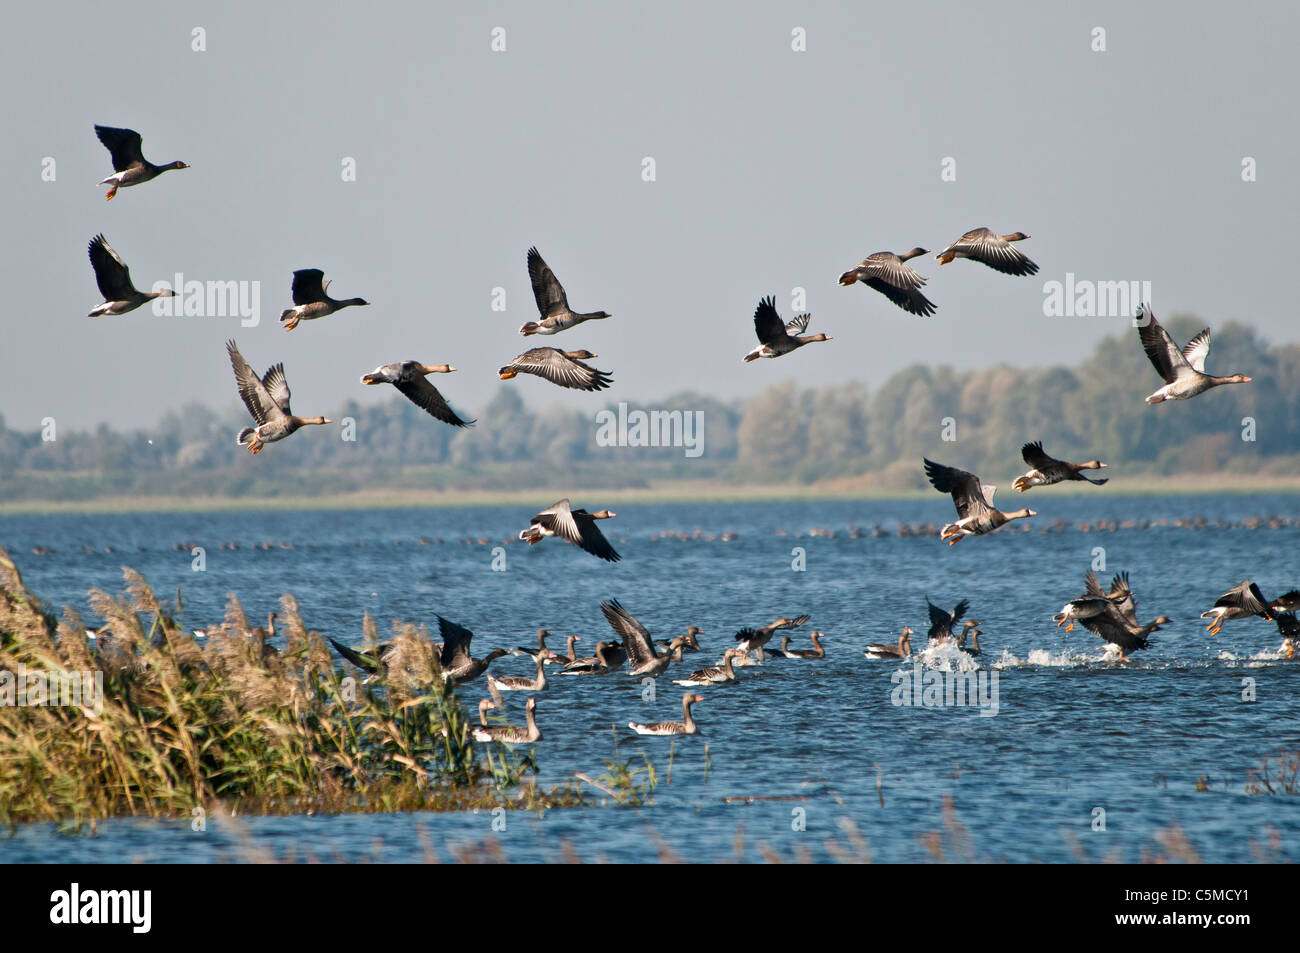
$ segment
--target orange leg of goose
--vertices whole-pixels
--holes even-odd
[[[117,185],[111,186],[106,195],[106,201],[113,199],[116,194],[118,189]]]
[[[1074,625],[1074,621],[1072,618],[1069,625],[1065,628],[1066,634],[1072,631]]]

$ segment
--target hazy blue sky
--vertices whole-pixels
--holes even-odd
[[[1300,14],[1294,5],[961,3],[479,4],[234,3],[199,6],[169,2],[129,5],[125,17],[94,3],[18,4],[7,11],[0,68],[5,80],[5,332],[0,353],[0,410],[9,426],[29,430],[52,414],[63,428],[152,426],[171,402],[231,407],[237,399],[222,341],[233,336],[256,369],[284,361],[299,414],[331,413],[347,398],[391,400],[391,388],[364,388],[358,376],[380,363],[407,358],[456,364],[460,373],[436,381],[455,405],[474,412],[501,386],[516,387],[527,402],[597,408],[610,398],[645,402],[688,387],[731,398],[794,375],[806,384],[861,379],[873,386],[909,363],[1069,362],[1119,326],[1116,318],[1043,318],[1044,280],[1150,280],[1157,315],[1193,309],[1215,324],[1242,318],[1275,342],[1296,340],[1291,283],[1300,165],[1293,69]],[[616,385],[602,396],[565,391],[531,377],[500,384],[495,370],[525,348],[516,328],[535,315],[524,259],[536,243],[580,310],[608,309],[616,317],[534,342],[595,351]],[[244,329],[236,318],[84,317],[100,301],[85,246],[101,230],[130,266],[137,285],[186,278],[261,282],[262,324]],[[1043,269],[1035,279],[1013,279],[970,262],[917,261],[938,315],[914,318],[863,287],[839,288],[835,279],[869,252],[924,246],[933,252],[976,225],[1031,234],[1022,247]],[[793,287],[806,287],[813,331],[835,338],[785,358],[746,365],[756,301],[772,293],[785,316]],[[152,161],[192,164],[106,202],[96,182],[113,171],[93,123],[136,128]],[[339,297],[361,295],[373,303],[284,333],[275,318],[288,303],[292,269],[322,267]],[[1242,183],[1242,157],[1256,158],[1258,182]],[[495,286],[507,289],[507,312],[490,310]],[[340,180],[345,156],[357,159],[357,181]],[[56,158],[57,181],[41,181],[44,156]],[[957,181],[941,182],[941,161],[956,159]],[[206,52],[191,51],[193,27],[206,29]],[[506,52],[491,51],[493,27],[506,29]],[[793,28],[806,29],[807,52],[791,50]],[[1091,50],[1093,28],[1106,29],[1106,53]],[[657,181],[641,180],[644,156],[655,158]]]

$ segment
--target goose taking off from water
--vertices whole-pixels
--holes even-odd
[[[443,678],[452,680],[458,685],[476,678],[486,672],[491,662],[510,653],[500,648],[491,650],[483,659],[473,659],[470,653],[470,643],[473,637],[473,632],[437,615],[440,632],[444,640],[439,659]]]
[[[428,365],[412,360],[408,360],[379,366],[361,377],[361,382],[368,385],[391,384],[406,398],[435,418],[452,426],[461,427],[471,426],[475,421],[460,418],[449,406],[438,390],[426,379],[426,375],[433,373],[451,373],[457,370],[450,364]]]
[[[1300,644],[1300,621],[1294,612],[1287,611],[1276,614],[1275,619],[1280,634],[1284,637],[1283,654],[1289,659],[1294,658],[1297,648]]]
[[[97,317],[105,314],[120,315],[136,309],[148,301],[160,297],[175,297],[177,292],[167,289],[144,294],[136,289],[130,277],[129,268],[101,234],[94,237],[89,244],[89,255],[99,289],[104,298],[103,302],[89,313],[87,317]]]
[[[253,455],[260,453],[266,443],[275,442],[286,438],[305,425],[325,425],[333,422],[325,417],[304,418],[293,415],[290,408],[290,393],[282,363],[273,364],[260,380],[239,351],[234,341],[230,340],[226,344],[241,399],[258,425],[244,428],[237,435],[237,443],[246,447]]]
[[[475,741],[488,742],[494,741],[513,744],[533,743],[542,740],[542,734],[535,721],[536,699],[530,695],[525,706],[526,718],[526,727],[506,725],[473,726],[471,730]]]
[[[97,184],[110,186],[105,200],[113,199],[119,188],[131,187],[152,180],[166,171],[189,168],[188,164],[178,160],[159,166],[152,163],[142,156],[142,136],[133,130],[95,125],[94,129],[100,141],[110,152],[115,173]]]
[[[680,659],[680,647],[685,640],[685,636],[678,636],[670,644],[670,654],[661,654],[656,650],[649,632],[615,599],[601,603],[601,609],[609,625],[622,639],[631,673],[635,676],[656,676],[663,673],[675,656]]]
[[[915,633],[911,628],[905,626],[900,633],[897,646],[881,644],[870,644],[865,647],[864,654],[869,658],[881,659],[888,658],[905,658],[911,654],[911,643],[910,636]]]
[[[734,637],[743,656],[747,656],[752,652],[757,651],[761,663],[764,659],[764,647],[770,640],[775,632],[779,630],[792,630],[804,624],[811,618],[806,614],[793,618],[783,617],[768,625],[757,629],[745,628],[736,633]]]
[[[1107,604],[1101,613],[1080,619],[1081,624],[1096,634],[1106,643],[1116,645],[1120,650],[1120,659],[1126,662],[1130,660],[1126,657],[1134,651],[1150,647],[1147,636],[1172,620],[1164,616],[1160,616],[1145,625],[1140,625],[1134,620],[1130,620],[1114,604]]]
[[[1089,569],[1085,575],[1085,595],[1065,603],[1060,613],[1053,616],[1058,628],[1067,623],[1066,632],[1072,631],[1075,622],[1106,614],[1113,608],[1127,621],[1136,625],[1135,603],[1129,585],[1127,572],[1118,573],[1113,577],[1111,589],[1108,593],[1102,587],[1094,571]]]
[[[351,306],[366,306],[370,303],[362,298],[334,299],[326,293],[331,281],[325,280],[323,270],[313,268],[295,270],[291,290],[294,307],[283,311],[280,320],[286,330],[293,330],[301,320],[314,320],[334,313],[343,308]]]
[[[533,545],[548,537],[557,537],[565,540],[591,554],[610,562],[618,562],[621,558],[596,526],[594,521],[616,517],[615,513],[605,508],[592,514],[584,509],[571,510],[568,498],[557,502],[531,519],[530,526],[519,534],[519,538]]]
[[[941,530],[941,538],[952,545],[969,535],[984,535],[995,531],[1011,520],[1036,516],[1037,512],[1027,508],[1005,514],[994,507],[993,502],[996,486],[983,486],[978,477],[971,473],[923,459],[926,475],[937,491],[952,494],[959,518],[955,523],[946,524]]]
[[[1213,608],[1200,614],[1200,618],[1208,618],[1212,621],[1205,629],[1212,635],[1217,635],[1225,621],[1248,618],[1257,615],[1268,621],[1274,619],[1269,604],[1256,584],[1250,580],[1244,580],[1216,600]]]
[[[1106,468],[1106,464],[1096,459],[1082,463],[1072,463],[1058,460],[1047,455],[1044,451],[1041,441],[1023,444],[1022,455],[1024,460],[1032,469],[1015,480],[1013,487],[1021,493],[1032,487],[1051,485],[1064,481],[1085,481],[1099,486],[1108,482],[1108,478],[1093,479],[1083,474],[1082,470]]]
[[[702,695],[687,693],[682,696],[683,722],[663,722],[646,724],[629,722],[628,726],[639,734],[657,736],[698,733],[698,727],[692,716],[691,708],[693,704],[704,700]]]
[[[1168,333],[1157,321],[1149,305],[1143,304],[1137,314],[1139,336],[1146,354],[1166,384],[1146,398],[1146,403],[1154,404],[1168,400],[1190,399],[1213,387],[1228,384],[1252,382],[1252,378],[1238,373],[1224,378],[1204,374],[1205,361],[1210,347],[1210,331],[1207,327],[1196,335],[1180,350]]]
[[[998,271],[1015,276],[1032,276],[1038,272],[1038,266],[1010,243],[1026,240],[1029,236],[1019,232],[999,236],[986,227],[980,227],[967,232],[936,256],[941,265],[949,263],[956,258],[968,258],[982,263]]]
[[[754,326],[760,345],[749,352],[742,360],[749,362],[762,358],[777,358],[809,343],[832,340],[824,333],[799,337],[806,328],[812,315],[806,313],[798,315],[787,323],[783,323],[775,307],[775,297],[769,296],[761,300],[754,313]]]
[[[533,291],[541,320],[526,322],[519,330],[524,337],[534,334],[551,335],[572,327],[584,321],[612,317],[609,313],[602,311],[587,313],[575,313],[569,307],[565,291],[536,248],[532,247],[528,251],[527,264]]]
[[[857,267],[840,275],[839,284],[847,286],[859,281],[880,292],[905,311],[920,316],[930,316],[938,309],[919,290],[927,281],[910,266],[906,264],[908,260],[927,253],[926,249],[916,247],[901,256],[890,252],[879,252],[868,255]]]
[[[927,596],[927,607],[931,625],[927,635],[929,641],[942,644],[954,642],[958,636],[952,629],[962,618],[969,607],[969,600],[963,599],[954,608],[950,614],[929,601]],[[966,620],[961,631],[962,636],[969,630],[981,624],[974,620]]]
[[[509,380],[522,373],[535,375],[563,387],[588,391],[598,391],[608,388],[614,379],[610,374],[593,368],[582,362],[598,357],[585,349],[565,352],[555,348],[542,347],[528,350],[518,356],[509,364],[499,369],[499,375],[502,380]]]

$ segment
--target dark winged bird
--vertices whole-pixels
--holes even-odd
[[[879,252],[869,255],[855,268],[840,275],[839,284],[846,286],[860,282],[880,292],[902,309],[916,315],[927,316],[934,314],[937,309],[919,290],[927,281],[910,266],[906,264],[908,260],[927,253],[926,249],[917,247],[901,256],[890,252]]]
[[[1106,464],[1098,460],[1093,460],[1082,463],[1072,463],[1055,459],[1044,452],[1041,441],[1023,444],[1022,455],[1024,460],[1032,469],[1015,480],[1013,487],[1021,492],[1036,486],[1052,485],[1064,481],[1083,481],[1098,485],[1105,484],[1109,478],[1093,479],[1083,474],[1082,470],[1106,468]]]
[[[535,375],[560,386],[587,391],[599,391],[609,387],[613,379],[610,374],[593,368],[582,362],[598,356],[586,350],[562,351],[555,348],[542,347],[531,349],[518,356],[509,364],[499,369],[499,375],[502,380],[509,380],[522,373]]]
[[[942,644],[955,641],[959,634],[952,629],[962,619],[969,607],[969,601],[963,598],[951,612],[947,612],[930,602],[927,597],[927,606],[931,625],[927,634],[928,639]],[[961,636],[982,623],[974,620],[965,620],[961,630]]]
[[[438,621],[443,643],[439,660],[444,679],[449,679],[459,684],[475,679],[486,672],[492,661],[508,654],[507,650],[499,648],[491,650],[488,655],[480,659],[474,659],[470,653],[470,643],[473,637],[472,632],[438,615]]]
[[[941,538],[952,545],[969,535],[982,535],[993,532],[1011,520],[1036,516],[1037,512],[1027,508],[1007,513],[997,510],[993,504],[996,486],[983,486],[978,477],[968,472],[923,459],[926,475],[937,491],[951,494],[959,517],[955,523],[946,524],[941,531]]]
[[[570,309],[565,291],[536,248],[529,248],[527,263],[533,291],[541,320],[527,322],[518,330],[525,336],[536,334],[551,335],[570,328],[584,321],[611,317],[612,315],[604,311],[585,313],[574,312]]]
[[[736,633],[734,637],[744,656],[757,651],[760,663],[765,657],[764,646],[770,641],[776,631],[781,630],[792,630],[804,624],[810,619],[810,615],[805,614],[793,618],[783,617],[768,625],[758,628],[745,628]]]
[[[1144,625],[1140,625],[1123,614],[1111,603],[1099,614],[1079,619],[1081,624],[1099,636],[1103,641],[1117,646],[1120,650],[1120,660],[1128,662],[1127,656],[1137,650],[1148,648],[1149,644],[1147,636],[1172,620],[1163,615]]]
[[[615,599],[601,603],[601,610],[612,629],[621,637],[631,674],[635,676],[656,676],[664,672],[675,655],[680,659],[680,653],[676,651],[685,640],[684,636],[679,636],[670,643],[669,652],[661,654],[657,651],[650,634],[638,620]]]
[[[236,443],[247,448],[254,455],[261,452],[265,444],[285,439],[305,425],[323,425],[333,423],[330,419],[323,417],[302,418],[292,414],[290,407],[290,392],[282,363],[273,364],[260,379],[240,353],[234,341],[230,340],[226,345],[241,398],[249,412],[257,423],[257,427],[245,427],[238,434]]]
[[[749,352],[744,358],[745,363],[761,358],[774,358],[790,352],[808,343],[832,340],[824,333],[799,337],[810,322],[811,314],[800,314],[787,323],[783,323],[775,307],[775,297],[767,297],[761,300],[754,313],[754,326],[760,345]]]
[[[956,258],[968,258],[982,263],[998,271],[1015,276],[1032,276],[1038,272],[1038,266],[1010,243],[1026,240],[1029,236],[1021,232],[999,235],[984,226],[967,232],[936,256],[941,265],[949,263]]]
[[[105,314],[120,315],[138,308],[147,301],[161,297],[175,297],[177,292],[168,289],[147,293],[139,292],[133,284],[128,267],[100,234],[94,237],[89,244],[89,255],[99,289],[105,301],[88,313],[88,317],[97,317]]]
[[[1269,621],[1274,618],[1269,603],[1255,583],[1250,580],[1244,580],[1219,598],[1212,609],[1202,613],[1199,617],[1212,619],[1206,630],[1212,635],[1217,635],[1225,622],[1257,616]]]
[[[358,297],[339,300],[328,296],[327,290],[331,282],[324,279],[323,270],[313,268],[294,271],[291,290],[294,307],[283,311],[279,319],[286,330],[294,330],[300,321],[317,319],[332,314],[345,307],[370,305],[368,301]]]
[[[1279,632],[1284,638],[1283,652],[1288,659],[1294,658],[1297,648],[1300,644],[1300,621],[1294,612],[1288,611],[1276,614],[1275,619]]]
[[[406,398],[438,420],[456,427],[470,427],[475,421],[460,418],[449,406],[438,390],[426,379],[426,375],[433,373],[451,373],[457,370],[450,364],[428,365],[412,360],[408,360],[380,366],[361,377],[361,382],[368,385],[391,384]]]
[[[190,168],[185,162],[175,161],[159,166],[150,162],[142,155],[142,138],[135,130],[95,125],[94,129],[100,141],[110,152],[115,173],[97,184],[110,186],[105,199],[111,200],[120,188],[130,187],[152,180],[166,171]]]
[[[1114,608],[1127,620],[1136,625],[1135,604],[1129,584],[1127,572],[1115,574],[1110,592],[1104,591],[1095,573],[1090,569],[1085,576],[1085,595],[1074,599],[1064,605],[1060,613],[1052,617],[1058,628],[1067,623],[1066,632],[1072,631],[1075,621],[1102,615]]]
[[[519,538],[533,545],[548,537],[557,537],[572,543],[586,552],[611,562],[619,561],[620,557],[594,523],[598,520],[613,518],[616,514],[606,508],[591,514],[584,509],[572,510],[568,498],[559,501],[532,518],[529,527],[519,533]]]
[[[1189,399],[1219,385],[1251,382],[1252,378],[1239,374],[1223,377],[1214,377],[1203,372],[1210,345],[1210,331],[1207,327],[1195,335],[1181,351],[1165,329],[1159,324],[1149,306],[1144,304],[1138,309],[1137,320],[1140,339],[1147,356],[1166,384],[1146,398],[1146,404],[1154,404],[1168,400]]]

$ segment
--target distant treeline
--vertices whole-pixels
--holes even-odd
[[[221,414],[195,404],[170,412],[151,430],[120,434],[103,425],[93,432],[56,432],[56,440],[9,429],[0,415],[0,500],[71,500],[124,495],[215,496],[297,496],[379,489],[520,489],[528,487],[637,487],[669,480],[716,481],[719,485],[801,483],[835,479],[857,486],[902,489],[923,486],[922,455],[1003,481],[1020,466],[1020,444],[1041,438],[1050,454],[1077,462],[1100,457],[1120,473],[1297,473],[1300,460],[1300,345],[1266,346],[1248,325],[1230,323],[1215,328],[1208,368],[1213,373],[1247,373],[1252,384],[1221,388],[1187,402],[1147,407],[1142,399],[1160,384],[1132,331],[1105,340],[1077,365],[1035,369],[998,366],[972,372],[916,365],[893,375],[874,393],[857,381],[805,389],[789,379],[748,400],[729,402],[687,391],[650,403],[605,401],[584,412],[554,407],[530,410],[516,388],[502,387],[466,431],[442,426],[403,399],[366,409],[351,400],[329,415],[346,425],[304,432],[254,458],[235,445],[234,434],[248,422],[240,407]],[[1177,315],[1165,323],[1176,340],[1185,342],[1207,322]],[[677,446],[640,446],[660,432]],[[637,411],[683,411],[681,416],[637,415]]]

